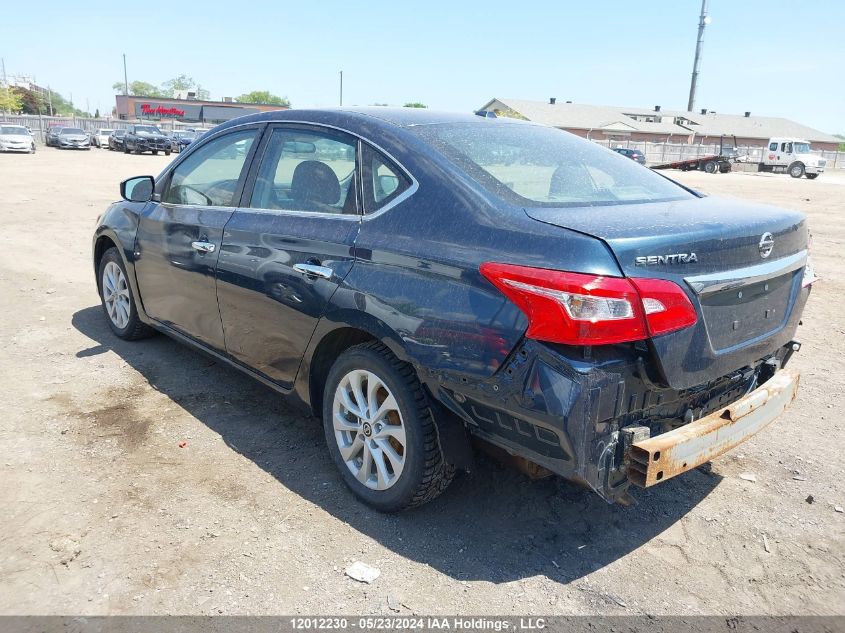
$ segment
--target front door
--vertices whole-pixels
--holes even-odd
[[[218,267],[218,299],[228,352],[233,359],[257,371],[286,388],[292,385],[308,343],[331,297],[354,263],[353,247],[360,223],[356,139],[343,133],[315,126],[284,124],[271,127],[256,154],[261,157],[247,181],[243,207],[238,208],[225,228]]]
[[[793,151],[793,142],[781,142],[780,145],[777,165],[788,165],[792,163],[794,158]]]
[[[140,220],[136,241],[137,260],[135,266],[143,307],[149,316],[221,352],[225,347],[217,302],[215,273],[218,260],[224,227],[231,217],[242,192],[246,171],[257,144],[258,126],[226,133],[210,140],[187,156],[166,176],[158,193],[159,201],[152,201]]]

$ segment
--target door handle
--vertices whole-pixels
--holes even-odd
[[[326,279],[330,279],[333,275],[333,269],[321,265],[306,263],[300,263],[293,266],[294,270],[304,275],[320,277]]]
[[[215,243],[204,241],[193,241],[191,244],[192,248],[200,253],[213,253],[216,249]]]

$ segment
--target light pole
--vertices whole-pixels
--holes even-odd
[[[703,43],[705,26],[711,21],[707,14],[707,8],[708,0],[702,0],[702,2],[694,61],[687,109],[690,113],[694,109],[696,88],[699,70],[701,51]]]
[[[128,79],[126,63],[126,55],[124,52],[123,56],[124,76],[124,95],[128,97]]]
[[[342,106],[343,104],[343,70],[339,71],[340,82],[340,86],[339,105]]]

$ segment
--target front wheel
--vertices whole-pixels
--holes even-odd
[[[127,340],[135,340],[146,337],[152,334],[153,330],[140,321],[132,292],[128,282],[128,277],[122,260],[116,247],[112,247],[105,252],[100,262],[98,273],[98,286],[102,305],[111,329],[118,337]]]
[[[792,164],[789,168],[789,173],[791,177],[795,178],[799,178],[803,176],[805,172],[804,164],[797,162]]]
[[[323,402],[323,425],[330,453],[345,483],[357,497],[377,510],[391,512],[424,504],[443,492],[454,476],[454,468],[444,461],[435,424],[424,392],[411,366],[400,361],[381,343],[373,342],[352,347],[339,356],[329,373],[325,386]]]
[[[818,173],[808,174],[805,174],[806,178],[812,180],[818,177],[819,174]]]

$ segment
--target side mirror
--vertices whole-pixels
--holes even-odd
[[[121,197],[126,200],[132,202],[146,202],[151,200],[154,189],[154,178],[151,176],[141,176],[130,178],[120,183],[120,189]]]

